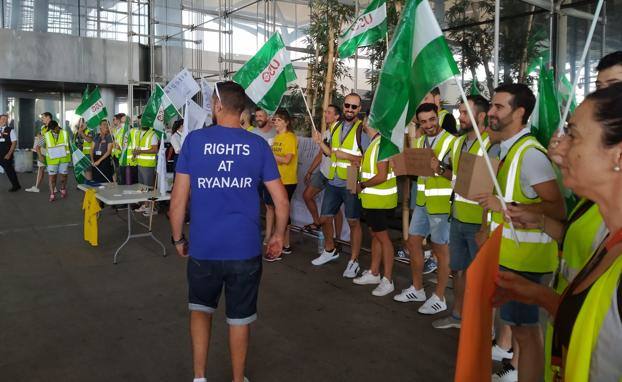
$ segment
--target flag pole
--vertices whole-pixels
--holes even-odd
[[[151,199],[150,207],[149,222],[148,229],[150,233],[152,229],[153,213],[157,196],[158,186],[158,175],[159,177],[157,170],[157,161],[156,163],[156,168],[154,180],[154,184],[153,195]],[[160,138],[160,147],[163,143],[163,136],[161,140]]]
[[[306,98],[299,85],[295,86],[297,87],[301,94],[307,111],[311,121],[314,131],[316,131],[317,130],[309,107],[307,103]]]
[[[597,4],[590,28],[582,54],[580,62],[581,62],[581,70],[585,66],[585,62],[591,43],[600,12],[602,8],[604,0],[600,0]],[[557,136],[559,137],[563,135],[563,128],[569,113],[570,107],[575,96],[576,90],[578,84],[579,76],[575,74],[575,76],[569,96],[565,106],[563,114],[558,127]]]
[[[460,91],[462,100],[467,110],[467,113],[471,122],[478,141],[480,145],[480,147],[485,148],[485,146],[472,110],[470,106],[463,88],[456,76],[453,77]],[[496,173],[493,169],[490,159],[486,150],[482,150],[488,171],[493,181],[494,187],[502,206],[503,211],[507,211],[507,205],[503,197],[500,186],[496,177]],[[515,229],[511,219],[507,222],[509,223],[513,238],[517,245],[519,245],[519,240]]]
[[[500,0],[495,0],[494,30],[494,45],[493,50],[494,72],[493,85],[495,88],[498,86],[499,72],[499,37],[500,31]]]

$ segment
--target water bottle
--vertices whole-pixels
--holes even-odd
[[[317,246],[318,254],[319,254],[323,253],[324,249],[324,236],[322,231],[320,230],[318,234],[318,248]]]

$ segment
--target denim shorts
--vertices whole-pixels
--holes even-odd
[[[315,188],[321,190],[325,189],[326,185],[328,184],[328,180],[321,171],[318,170],[312,174],[310,182],[310,185]]]
[[[225,287],[226,313],[228,325],[247,325],[257,320],[257,302],[258,292],[262,271],[261,255],[247,260],[200,260],[189,257],[187,268],[187,275],[189,291],[189,310],[204,312],[210,314],[216,311],[223,286]]]
[[[426,207],[416,206],[412,216],[409,228],[409,235],[425,237],[431,234],[431,241],[435,244],[447,244],[449,241],[449,227],[448,214],[437,214],[431,215],[427,213]]]
[[[48,164],[47,166],[47,170],[50,176],[51,175],[55,175],[59,174],[64,175],[68,174],[69,167],[69,163],[60,163],[56,164]]]
[[[525,304],[517,301],[510,301],[500,306],[500,317],[503,323],[513,326],[531,326],[539,324],[539,309],[538,305]],[[545,274],[540,273],[522,272],[516,271],[500,266],[500,270],[513,272],[533,282],[542,283],[542,279]]]
[[[359,220],[361,215],[361,209],[362,209],[360,200],[357,194],[353,194],[344,187],[337,187],[327,183],[324,193],[321,209],[321,216],[335,216],[339,211],[342,203],[345,207],[345,215],[348,220]]]
[[[449,247],[450,255],[450,269],[453,271],[462,271],[466,270],[477,254],[478,248],[475,238],[476,233],[480,230],[481,225],[479,224],[463,223],[454,218],[450,223]]]

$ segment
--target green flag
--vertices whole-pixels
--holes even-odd
[[[277,109],[289,83],[296,80],[296,75],[288,54],[279,32],[273,34],[270,38],[254,56],[234,75],[233,80],[243,87],[248,97],[260,107],[267,111],[269,114],[273,114]]]
[[[100,122],[107,117],[107,110],[105,106],[98,87],[97,87],[87,96],[83,98],[81,104],[77,107],[75,113],[83,117],[88,128],[93,132],[95,132]]]
[[[478,88],[478,83],[477,79],[473,79],[471,83],[471,86],[469,91],[469,95],[474,96],[479,95],[481,94]]]
[[[84,183],[85,179],[83,173],[91,166],[91,162],[75,144],[74,141],[70,141],[71,157],[72,157],[73,167],[74,174],[78,183],[80,184]]]
[[[552,68],[550,70],[545,63],[540,69],[538,81],[538,90],[537,103],[533,114],[531,118],[531,132],[544,147],[547,147],[550,139],[558,128],[561,118],[557,92],[555,87],[554,72]]]
[[[355,54],[357,48],[370,45],[384,38],[387,33],[387,23],[386,0],[373,0],[360,16],[351,24],[339,38],[339,42],[338,53],[340,58],[346,58]]]
[[[129,117],[128,115],[122,129],[122,141],[120,144],[122,151],[119,160],[119,166],[128,166],[128,149],[130,136],[129,132],[130,130],[129,121]]]
[[[380,161],[403,151],[405,127],[412,119],[418,106],[428,92],[443,82],[455,76],[459,71],[444,37],[427,0],[410,0],[404,8],[382,68],[370,115],[370,124],[382,134],[379,156]]]

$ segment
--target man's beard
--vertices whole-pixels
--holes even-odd
[[[465,133],[468,133],[472,131],[474,130],[472,129],[474,129],[472,125],[468,125],[470,126],[464,126],[466,127],[460,129]]]
[[[262,121],[256,120],[257,126],[260,129],[264,128],[267,125],[267,121]]]
[[[496,120],[496,124],[491,121],[490,122],[490,127],[489,125],[490,130],[497,132],[501,132],[502,131],[509,125],[511,121],[511,120],[508,115],[508,119],[507,124],[504,120],[497,118]]]
[[[347,117],[349,116],[344,114],[344,119],[348,122],[349,122],[353,121],[356,117],[356,115],[352,115],[351,117]]]

